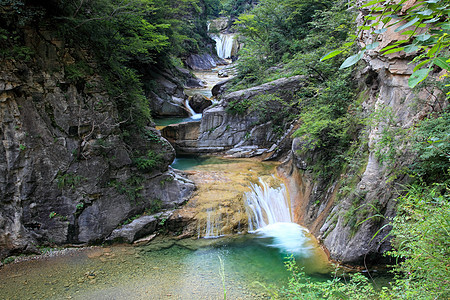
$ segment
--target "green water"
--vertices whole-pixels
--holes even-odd
[[[284,254],[275,248],[268,247],[265,239],[261,239],[254,235],[239,235],[232,238],[222,239],[180,240],[157,240],[146,246],[137,247],[119,246],[87,250],[69,255],[7,265],[0,270],[0,290],[2,299],[167,299],[223,299],[224,288],[227,293],[227,299],[268,299],[268,293],[263,286],[279,288],[288,282],[288,274],[283,265]],[[299,264],[320,281],[327,277],[318,273],[326,271],[323,264],[319,264],[312,258],[298,258]],[[221,267],[224,273],[221,277]]]
[[[240,162],[239,160],[225,159],[220,157],[208,156],[192,156],[194,155],[188,156],[189,155],[183,156],[179,155],[174,161],[171,165],[173,168],[181,170],[189,170],[195,168],[196,166],[207,165],[229,164],[234,163]]]
[[[200,121],[198,120],[193,120],[192,118],[188,117],[174,117],[172,118],[154,119],[155,125],[158,126],[166,126],[174,124],[177,124],[185,122]]]

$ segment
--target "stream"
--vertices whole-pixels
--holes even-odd
[[[270,299],[266,288],[278,289],[287,284],[289,275],[284,266],[285,258],[293,253],[298,265],[316,280],[328,280],[329,267],[326,255],[307,231],[285,219],[268,225],[261,224],[262,220],[255,217],[251,233],[245,233],[245,226],[249,219],[248,213],[238,214],[236,210],[245,210],[244,206],[256,198],[283,194],[282,182],[272,174],[277,164],[272,162],[262,162],[252,159],[229,159],[217,157],[180,157],[174,164],[185,170],[190,178],[196,181],[198,188],[193,197],[178,213],[195,213],[199,222],[199,237],[178,240],[174,238],[159,236],[146,246],[115,245],[108,247],[97,247],[78,250],[63,250],[62,254],[5,265],[0,271],[0,288],[3,299],[217,299],[223,299],[224,289],[228,299]],[[220,229],[208,233],[207,227]],[[206,215],[207,210],[211,211],[209,219]],[[267,213],[276,214],[276,209]]]
[[[66,249],[51,255],[5,265],[0,270],[0,299],[223,299],[225,291],[227,299],[270,299],[269,289],[279,289],[288,283],[289,275],[283,264],[288,256],[293,255],[298,265],[316,280],[328,280],[330,267],[326,254],[307,230],[292,222],[288,192],[282,180],[276,176],[277,162],[262,162],[256,159],[234,159],[219,157],[189,157],[177,157],[171,167],[185,171],[188,177],[196,183],[197,188],[189,202],[174,213],[191,217],[196,220],[196,236],[184,239],[158,236],[146,246],[114,245],[107,247],[93,247],[81,249]],[[197,76],[203,79],[213,75],[206,72]],[[165,125],[169,124],[175,120],[165,120]]]

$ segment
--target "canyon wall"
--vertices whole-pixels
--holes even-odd
[[[37,245],[100,242],[107,238],[118,225],[135,215],[174,208],[186,201],[194,187],[192,183],[175,173],[169,166],[175,156],[174,148],[152,127],[146,127],[143,133],[124,130],[115,102],[105,90],[102,77],[95,72],[77,80],[71,78],[68,69],[77,63],[77,57],[83,56],[94,71],[97,67],[95,61],[89,58],[89,52],[82,49],[67,48],[65,42],[57,38],[50,28],[24,28],[24,45],[33,51],[33,55],[29,60],[5,58],[1,61],[0,86],[0,258],[16,253],[36,251]],[[136,159],[136,152],[147,152],[149,156],[141,161]],[[151,167],[144,162],[152,162]]]
[[[329,251],[331,258],[346,263],[379,262],[382,253],[390,248],[390,222],[395,215],[396,207],[396,199],[403,191],[410,178],[402,170],[410,165],[415,159],[414,154],[407,150],[407,140],[402,147],[401,141],[397,146],[396,160],[382,162],[384,156],[396,146],[379,143],[381,139],[391,136],[392,140],[404,138],[398,132],[406,132],[435,109],[439,109],[435,100],[442,96],[434,88],[413,90],[408,87],[408,78],[412,74],[414,65],[411,61],[415,53],[408,54],[401,52],[385,55],[380,55],[380,50],[396,41],[404,39],[400,32],[395,32],[395,26],[389,29],[375,40],[371,34],[364,32],[358,42],[361,48],[376,41],[380,42],[378,47],[365,53],[363,60],[366,66],[356,74],[359,84],[362,113],[370,121],[362,130],[359,137],[359,147],[355,155],[360,164],[352,170],[348,166],[337,180],[329,181],[319,177],[309,171],[307,161],[314,161],[314,150],[303,144],[301,138],[294,139],[290,158],[280,170],[286,176],[291,192],[291,200],[296,221],[310,229]],[[367,12],[362,11],[357,20],[357,24],[362,24],[362,18]],[[437,78],[441,74],[431,73]]]

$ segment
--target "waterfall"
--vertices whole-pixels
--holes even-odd
[[[271,187],[260,179],[258,184],[251,184],[252,191],[245,193],[247,214],[248,214],[248,221],[249,231],[253,231],[267,226],[268,225],[280,222],[288,223],[292,222],[290,210],[287,198],[287,193],[286,188],[283,183],[279,188],[273,188]]]
[[[194,120],[198,120],[202,118],[202,114],[200,113],[196,113],[191,107],[188,100],[185,100],[184,103],[185,107],[189,113],[190,114],[190,118]]]
[[[222,34],[222,33],[218,35],[214,35],[210,36],[216,41],[216,48],[217,54],[220,58],[227,59],[231,58],[231,56],[236,54],[237,50],[237,42],[234,34]]]
[[[293,254],[297,256],[308,257],[312,255],[311,248],[309,244],[310,239],[307,236],[308,231],[304,228],[292,221],[287,192],[286,188],[284,184],[277,188],[271,187],[259,178],[259,184],[252,184],[250,192],[245,193],[245,202],[248,218],[248,232],[259,234],[258,236],[272,240],[270,246],[280,249],[283,253]]]

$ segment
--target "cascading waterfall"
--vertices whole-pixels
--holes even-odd
[[[279,188],[273,188],[271,187],[260,179],[258,184],[251,184],[252,191],[245,193],[246,201],[246,206],[248,217],[248,221],[249,231],[251,232],[256,230],[278,222],[292,222],[290,210],[287,201],[287,193],[286,188],[283,183]]]
[[[216,48],[217,54],[220,58],[227,59],[231,58],[235,53],[237,50],[237,42],[235,39],[235,35],[233,34],[222,34],[222,33],[218,35],[214,35],[210,36],[216,41]]]
[[[186,100],[185,99],[184,104],[190,115],[190,118],[194,120],[198,120],[202,118],[202,114],[200,113],[196,113],[191,107],[188,100]]]
[[[287,253],[305,257],[310,256],[312,247],[308,245],[309,239],[306,235],[309,231],[297,224],[292,222],[292,220],[286,187],[282,184],[277,188],[271,187],[260,178],[259,184],[252,184],[250,192],[245,193],[245,202],[248,218],[248,231],[257,234],[263,238],[272,238],[271,246],[279,249]]]

